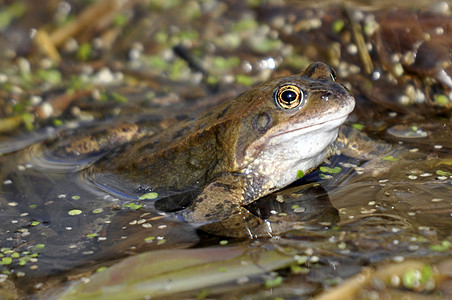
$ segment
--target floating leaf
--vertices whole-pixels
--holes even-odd
[[[442,243],[441,244],[431,245],[430,248],[431,250],[439,252],[444,252],[448,250],[451,246],[451,242],[447,241],[442,241]]]
[[[89,59],[92,53],[93,49],[91,44],[87,43],[82,43],[84,44],[81,44],[77,52],[77,58],[83,61],[85,61]]]
[[[391,156],[393,155],[389,155],[382,158],[382,159],[386,161],[398,161],[399,159],[395,157]]]
[[[124,96],[118,93],[114,92],[112,92],[111,95],[114,101],[118,102],[119,103],[126,103],[128,101],[127,97]]]
[[[38,77],[39,77],[43,80],[54,85],[61,83],[62,79],[62,74],[57,70],[51,70],[39,69],[37,72]]]
[[[80,215],[82,212],[83,211],[78,209],[74,209],[72,210],[71,210],[67,213],[72,216]]]
[[[11,4],[5,7],[3,3],[2,5],[3,5],[1,12],[0,10],[0,29],[1,31],[10,25],[13,20],[21,16],[27,11],[27,7],[25,3],[19,2],[11,2]]]
[[[345,24],[344,20],[340,19],[339,19],[334,22],[333,22],[332,26],[332,30],[337,33],[341,32],[345,25]]]
[[[421,288],[427,283],[434,280],[433,276],[433,272],[431,266],[427,265],[424,265],[422,269],[412,268],[407,269],[402,275],[402,282],[405,288],[412,289],[417,289]]]
[[[157,192],[150,192],[145,194],[144,194],[139,197],[139,200],[150,200],[158,198],[158,196],[159,196]]]
[[[149,236],[151,237],[147,237],[143,240],[147,243],[150,243],[154,241],[155,239],[155,237],[153,236]]]
[[[0,262],[1,265],[8,265],[12,263],[12,258],[10,257],[3,257]]]
[[[437,170],[436,173],[437,175],[444,176],[451,176],[452,174],[451,172],[449,172],[441,170]]]
[[[108,267],[104,266],[103,267],[99,267],[96,271],[98,273],[104,271],[108,269]]]
[[[136,210],[142,207],[142,205],[141,204],[137,204],[132,202],[132,203],[125,204],[121,207],[125,208],[129,208],[133,210]]]
[[[250,86],[254,83],[254,79],[250,76],[241,74],[238,74],[236,77],[236,82],[239,84],[246,86]]]
[[[433,98],[435,103],[440,106],[444,106],[448,104],[449,102],[449,101],[448,97],[442,94],[435,94]]]
[[[215,68],[223,70],[239,66],[240,62],[240,61],[239,57],[235,56],[227,58],[226,58],[222,56],[215,56],[213,60],[213,64]]]
[[[34,252],[39,251],[45,248],[45,244],[44,244],[40,243],[42,244],[36,244],[33,249]]]
[[[300,179],[304,176],[304,172],[302,170],[298,170],[297,173],[297,178]]]
[[[318,169],[322,172],[325,173],[335,174],[340,172],[341,170],[341,168],[337,166],[333,168],[328,167],[324,166],[322,166]]]
[[[351,125],[353,126],[352,127],[356,129],[361,131],[362,130],[364,129],[364,125],[359,123],[355,123]]]
[[[282,276],[278,276],[275,278],[266,280],[265,283],[265,287],[270,289],[281,285],[283,281],[283,280]]]

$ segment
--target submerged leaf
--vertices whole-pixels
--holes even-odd
[[[102,272],[93,274],[88,281],[77,281],[55,299],[106,299],[110,300],[121,299],[135,299],[165,297],[183,292],[196,291],[201,291],[218,285],[236,281],[241,278],[259,275],[295,264],[296,260],[293,256],[285,255],[275,250],[250,251],[246,248],[240,247],[218,247],[195,249],[185,249],[154,251],[133,256],[125,259]]]

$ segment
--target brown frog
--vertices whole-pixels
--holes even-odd
[[[92,166],[87,169],[88,178],[101,189],[135,199],[144,193],[155,192],[159,203],[177,195],[186,195],[190,203],[186,202],[187,207],[179,212],[186,221],[198,225],[203,225],[208,231],[235,236],[262,236],[277,231],[277,224],[270,224],[249,212],[244,206],[295,181],[299,172],[307,173],[317,166],[332,152],[329,146],[336,139],[339,127],[354,108],[354,99],[343,85],[336,82],[334,71],[328,65],[318,62],[310,65],[301,74],[273,79],[257,86],[229,101],[224,102],[192,119],[174,124],[157,134],[144,137],[111,150]]]

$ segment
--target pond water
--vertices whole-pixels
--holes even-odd
[[[0,299],[119,299],[176,298],[299,299],[378,299],[384,297],[422,299],[451,298],[452,230],[452,124],[451,115],[452,61],[449,54],[452,43],[452,12],[447,3],[418,3],[397,9],[388,4],[370,7],[367,2],[358,2],[356,6],[339,4],[321,6],[300,1],[135,1],[114,5],[107,1],[80,4],[69,1],[51,1],[43,7],[20,1],[0,4],[0,12],[1,47],[6,50],[0,55],[0,118]],[[211,235],[185,222],[176,213],[155,209],[153,199],[132,199],[97,189],[84,170],[103,154],[72,157],[53,157],[45,150],[53,143],[72,141],[80,136],[126,123],[137,124],[147,132],[158,131],[195,113],[235,96],[255,84],[276,76],[297,73],[313,60],[325,61],[336,69],[338,78],[355,96],[358,105],[345,124],[366,135],[347,146],[361,149],[358,157],[346,150],[328,159],[318,168],[288,187],[248,205],[249,210],[270,222],[286,222],[288,230],[275,236],[250,239]]]

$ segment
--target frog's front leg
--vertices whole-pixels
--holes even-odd
[[[243,205],[244,201],[244,189],[246,182],[246,178],[240,175],[233,175],[229,174],[220,177],[206,186],[198,196],[190,207],[187,208],[182,214],[185,219],[190,223],[199,224],[201,229],[207,232],[220,235],[243,237],[270,236],[272,231],[267,222],[248,211]]]

